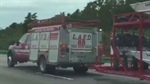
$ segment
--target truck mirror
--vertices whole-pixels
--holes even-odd
[[[19,46],[20,42],[18,40],[16,43],[16,46]]]

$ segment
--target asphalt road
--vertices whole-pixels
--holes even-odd
[[[98,73],[94,70],[89,70],[87,74],[75,74],[72,69],[57,69],[57,71],[53,74],[41,74],[38,70],[35,64],[29,63],[20,64],[18,65],[14,68],[8,68],[6,62],[6,55],[4,55],[0,54],[0,84],[150,84],[146,81],[144,81],[129,77],[118,76],[102,74],[103,73]]]

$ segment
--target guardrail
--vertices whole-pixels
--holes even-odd
[[[7,54],[7,50],[0,50],[0,54]]]

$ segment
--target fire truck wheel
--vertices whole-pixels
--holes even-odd
[[[86,73],[87,72],[89,68],[86,66],[74,66],[73,68],[76,73]]]
[[[7,63],[8,67],[14,67],[15,63],[14,61],[13,54],[9,52],[8,51],[7,58]]]
[[[46,63],[46,59],[44,57],[40,57],[38,61],[38,65],[39,69],[42,73],[47,73],[48,71],[48,67]]]
[[[55,66],[48,65],[46,62],[46,61],[45,57],[40,57],[38,63],[39,70],[43,73],[51,73],[55,71]]]

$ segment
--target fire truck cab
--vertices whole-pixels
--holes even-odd
[[[52,72],[54,71],[56,67],[66,68],[69,67],[73,67],[74,71],[77,72],[83,73],[88,71],[88,65],[96,63],[96,59],[98,55],[99,45],[102,40],[102,32],[100,28],[100,32],[97,26],[98,22],[94,20],[92,21],[84,21],[64,20],[60,20],[54,21],[52,19],[48,20],[40,20],[30,23],[30,27],[32,24],[32,29],[27,33],[23,35],[19,41],[14,44],[9,46],[9,50],[7,56],[7,62],[9,67],[14,67],[15,64],[29,61],[35,63],[37,63],[38,66],[40,71],[44,73],[47,72]]]

